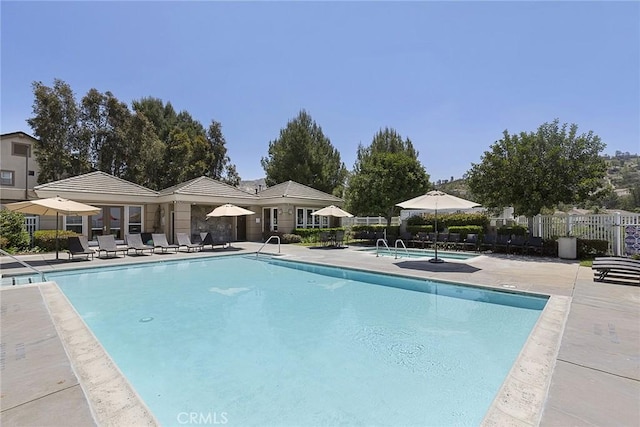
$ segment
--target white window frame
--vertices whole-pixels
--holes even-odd
[[[329,228],[329,221],[328,217],[324,216],[316,216],[311,214],[321,208],[303,207],[296,207],[296,228],[306,229],[307,228]],[[298,222],[299,216],[299,212],[301,209],[303,213],[302,218],[302,223]]]

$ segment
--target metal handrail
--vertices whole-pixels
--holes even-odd
[[[13,259],[25,267],[34,271],[41,276],[41,280],[44,282],[46,280],[44,272],[41,271],[29,265],[23,261],[19,259],[5,251],[1,249],[0,248],[0,253]]]
[[[256,258],[257,258],[260,252],[273,238],[277,239],[278,245],[278,253],[280,253],[280,246],[281,242],[280,237],[276,235],[272,235],[267,239],[261,247],[256,253]]]
[[[380,256],[379,255],[379,243],[382,242],[387,249],[390,255],[391,254],[393,253],[391,251],[387,244],[386,239],[380,238],[376,240],[376,257]]]
[[[404,249],[407,256],[408,258],[409,256],[409,254],[405,244],[403,240],[401,239],[397,239],[395,242],[395,259],[399,258],[398,257],[398,243],[401,243]]]

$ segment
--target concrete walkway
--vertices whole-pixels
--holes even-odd
[[[282,245],[282,254],[291,259],[422,278],[429,278],[508,290],[516,290],[551,295],[550,302],[487,415],[484,425],[599,426],[639,426],[640,420],[640,286],[600,283],[593,282],[592,271],[573,262],[545,258],[496,255],[483,255],[467,261],[432,264],[421,260],[381,257],[356,251],[352,248],[331,250]],[[154,425],[155,421],[110,361],[72,308],[64,306],[66,300],[53,283],[40,285],[6,286],[0,291],[2,324],[0,424],[4,426],[111,425]],[[262,245],[246,242],[228,250],[188,254],[133,256],[85,261],[54,260],[51,254],[20,257],[45,272],[71,268],[82,268],[227,254],[255,252]],[[3,276],[27,270],[3,256],[0,262]],[[264,249],[277,252],[276,244]]]

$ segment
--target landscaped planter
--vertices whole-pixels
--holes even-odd
[[[558,240],[558,254],[559,258],[566,259],[577,259],[577,237],[559,237]]]

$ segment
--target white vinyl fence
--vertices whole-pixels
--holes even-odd
[[[344,217],[342,219],[342,226],[349,227],[359,225],[380,225],[387,226],[387,218],[379,216],[377,217],[350,217],[352,218]],[[391,217],[391,226],[400,226],[400,217]]]
[[[584,239],[605,240],[609,242],[609,252],[616,255],[640,253],[640,237],[637,230],[640,226],[640,214],[626,214],[614,213],[609,214],[569,215],[538,215],[533,218],[533,224],[532,235],[547,238],[566,236],[572,236]],[[521,217],[517,222],[522,225],[529,226],[529,219]]]

